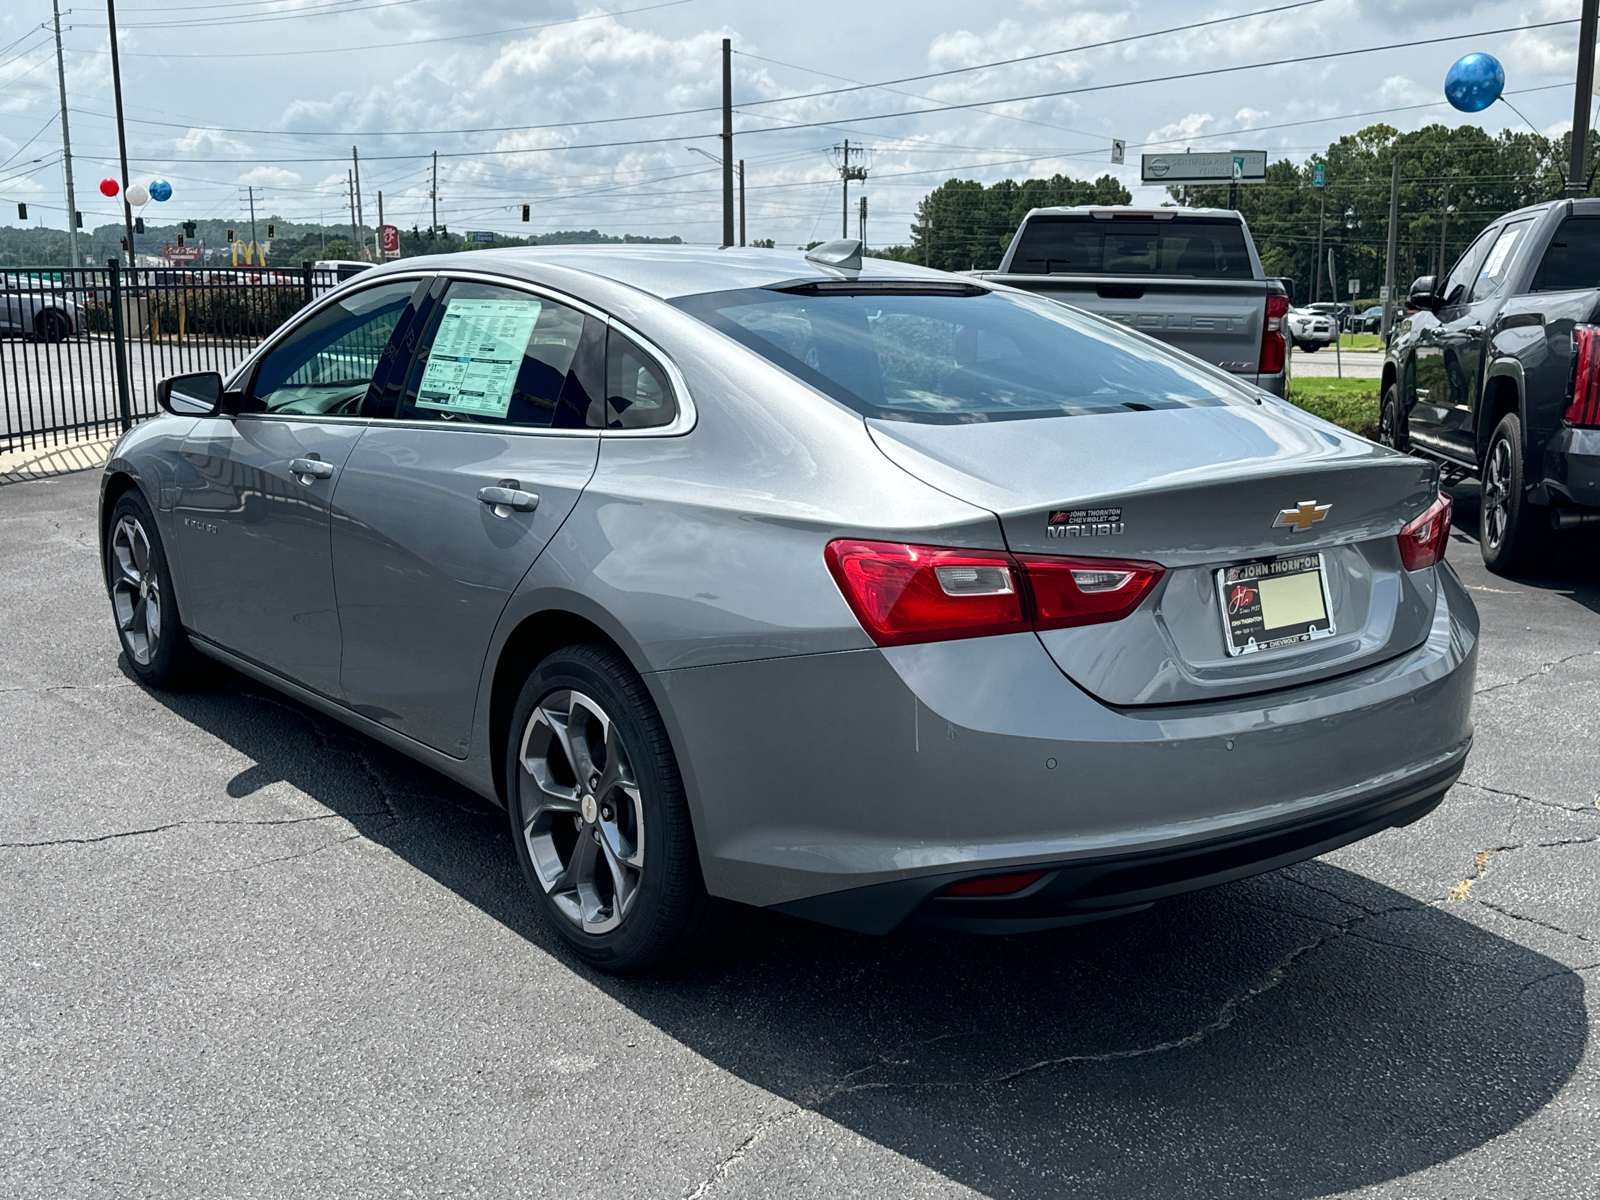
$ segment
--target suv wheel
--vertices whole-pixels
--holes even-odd
[[[706,893],[681,779],[663,723],[640,677],[615,650],[595,643],[562,648],[542,661],[526,682],[515,709],[505,768],[512,834],[523,873],[554,929],[578,955],[597,967],[618,972],[639,970],[703,949],[731,931],[738,907]]]
[[[1480,548],[1486,567],[1497,573],[1509,573],[1530,568],[1547,543],[1550,532],[1548,509],[1530,502],[1525,493],[1525,477],[1520,420],[1516,414],[1506,414],[1495,428],[1486,452],[1481,473],[1482,489],[1480,524]]]
[[[1392,384],[1384,391],[1380,411],[1378,440],[1384,445],[1407,454],[1410,449],[1408,427],[1400,409],[1397,384]]]

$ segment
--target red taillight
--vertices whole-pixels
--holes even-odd
[[[825,550],[828,566],[862,626],[879,646],[1022,631],[1029,628],[1013,558],[1004,552],[969,551],[890,543],[842,540],[830,543]]]
[[[1285,318],[1289,308],[1289,300],[1286,294],[1269,293],[1266,298],[1266,304],[1261,347],[1258,369],[1259,373],[1268,374],[1281,372],[1284,368],[1286,357],[1286,344],[1283,330]]]
[[[1401,558],[1406,569],[1412,571],[1435,565],[1444,559],[1451,525],[1452,499],[1447,493],[1441,493],[1425,512],[1405,526],[1398,536]]]
[[[1136,608],[1165,571],[1158,564],[1095,559],[1020,556],[1029,582],[1036,626],[1040,629],[1060,628],[1120,620]]]
[[[1572,366],[1569,378],[1569,403],[1563,419],[1571,425],[1583,427],[1600,427],[1600,327],[1589,325],[1575,325],[1572,336]]]
[[[1031,872],[992,876],[969,880],[954,885],[946,889],[945,894],[953,896],[986,896],[1009,895],[1022,891],[1043,877],[1044,872]]]
[[[997,551],[973,551],[894,543],[840,540],[826,546],[826,562],[854,614],[877,645],[883,646],[1092,624],[1122,619],[1134,610],[1164,573],[1158,564],[1104,559],[1014,555]]]

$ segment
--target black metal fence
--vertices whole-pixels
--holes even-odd
[[[155,383],[165,376],[195,371],[230,372],[268,335],[302,307],[340,282],[335,272],[300,268],[127,268],[111,262],[106,268],[0,268],[0,451],[49,446],[117,432],[156,412]]]

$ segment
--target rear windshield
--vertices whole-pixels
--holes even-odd
[[[1559,227],[1546,251],[1534,279],[1532,290],[1536,292],[1585,289],[1600,287],[1600,217],[1575,216],[1566,218]]]
[[[1244,393],[1200,364],[1100,320],[1047,300],[1013,293],[852,293],[802,294],[752,289],[685,297],[674,303],[797,377],[865,415],[926,423],[963,423],[1121,411],[1212,406],[1246,401]]]
[[[1031,217],[1023,227],[1010,270],[1022,274],[1051,274],[1164,275],[1225,279],[1252,279],[1254,275],[1240,222],[1226,218],[1134,218],[1052,217]]]

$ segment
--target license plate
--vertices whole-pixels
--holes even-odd
[[[1330,636],[1334,632],[1321,554],[1313,554],[1239,564],[1216,571],[1222,608],[1226,646],[1230,655],[1235,656],[1275,649]]]

